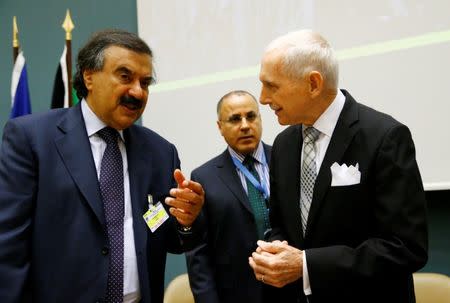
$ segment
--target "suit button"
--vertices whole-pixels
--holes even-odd
[[[103,247],[101,251],[102,255],[106,255],[104,256],[108,255],[109,251],[109,248],[105,246],[106,247]]]

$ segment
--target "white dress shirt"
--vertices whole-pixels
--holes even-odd
[[[337,94],[334,100],[316,121],[312,126],[321,132],[318,138],[315,142],[315,147],[316,155],[315,159],[316,165],[316,175],[319,171],[322,163],[333,133],[339,117],[344,106],[345,101],[345,97],[342,92],[338,89]],[[303,252],[303,287],[305,295],[310,295],[312,294],[307,266],[307,260],[306,251]],[[304,141],[303,143],[301,157],[301,163],[303,163],[303,155]],[[307,126],[303,125],[302,134],[304,137],[304,130]]]
[[[124,142],[123,131],[119,131],[120,136],[119,147],[122,157],[123,162],[124,184],[124,274],[124,287],[123,291],[124,297],[124,303],[132,303],[137,302],[141,299],[136,255],[134,237],[132,210],[130,191],[127,156]],[[107,125],[100,120],[90,108],[84,98],[81,105],[82,113],[85,122],[87,133],[90,143],[98,178],[100,177],[101,160],[107,145],[105,141],[98,136],[97,132],[107,126]]]

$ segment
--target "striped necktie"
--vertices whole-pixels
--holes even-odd
[[[303,160],[301,171],[301,193],[300,202],[301,216],[303,235],[305,235],[309,211],[311,204],[313,196],[314,186],[317,174],[315,158],[316,156],[315,142],[320,135],[320,131],[319,131],[313,127],[309,127],[304,130]]]

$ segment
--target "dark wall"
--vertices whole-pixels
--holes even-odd
[[[427,192],[429,227],[429,259],[428,263],[422,271],[431,272],[437,272],[446,274],[450,276],[450,190],[444,191],[433,191]]]

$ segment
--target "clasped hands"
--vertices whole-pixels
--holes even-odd
[[[191,226],[199,214],[204,203],[204,198],[205,194],[201,184],[190,180],[187,180],[179,169],[174,170],[174,177],[179,187],[170,189],[170,197],[165,198],[165,203],[170,206],[169,211],[177,220],[180,225],[187,227]]]
[[[249,263],[253,270],[256,278],[257,279],[266,284],[280,288],[301,278],[303,273],[303,251],[300,250],[292,246],[288,245],[287,241],[281,241],[277,240],[272,242],[267,242],[260,240],[257,243],[258,246],[256,250],[249,258]]]

